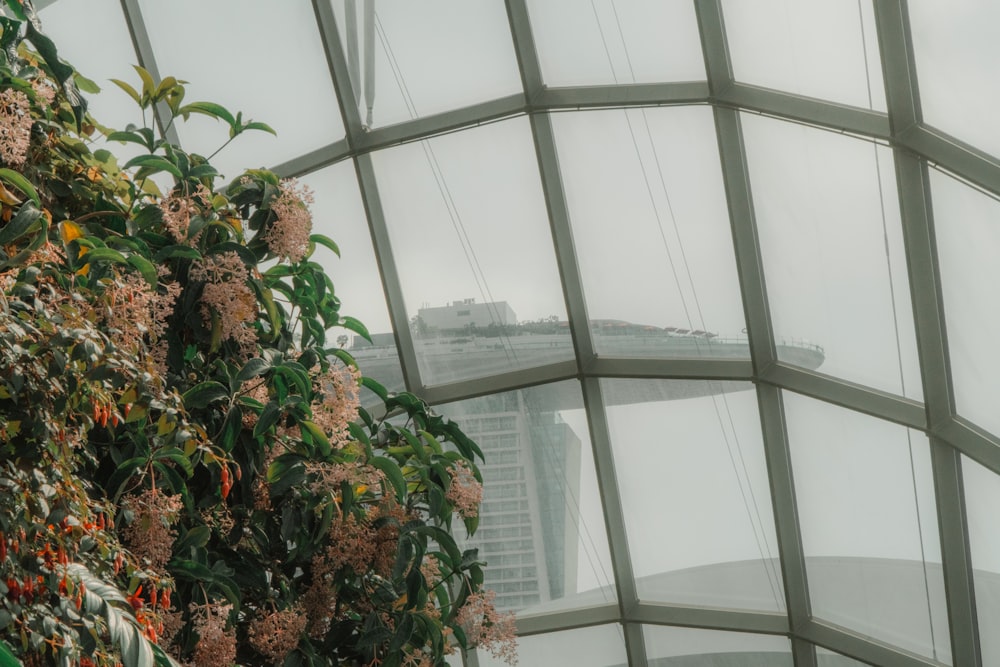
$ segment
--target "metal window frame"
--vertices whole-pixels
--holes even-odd
[[[311,0],[345,129],[345,138],[273,167],[286,177],[307,173],[345,159],[353,160],[407,386],[437,403],[573,378],[579,379],[586,405],[616,577],[618,604],[521,618],[518,628],[527,635],[607,623],[623,623],[630,665],[646,665],[642,624],[662,624],[787,635],[798,667],[815,667],[817,644],[869,663],[907,667],[927,667],[938,663],[819,621],[811,616],[781,392],[792,391],[909,427],[929,435],[954,667],[978,667],[982,664],[961,464],[963,454],[1000,473],[1000,438],[956,416],[928,173],[931,164],[1000,197],[1000,160],[922,122],[906,0],[876,0],[874,6],[888,112],[882,113],[736,82],[726,38],[721,0],[693,0],[706,65],[707,81],[649,84],[548,88],[536,53],[527,0],[504,0],[524,92],[386,127],[364,129],[353,95],[331,0]],[[594,108],[618,108],[705,104],[713,108],[738,270],[751,347],[751,360],[658,360],[600,357],[595,353],[550,117],[554,113]],[[529,117],[574,344],[575,360],[430,388],[422,383],[402,291],[371,155],[385,148],[524,114]],[[921,403],[778,362],[757,235],[747,161],[740,125],[740,113],[757,113],[882,142],[893,149],[924,399]],[[635,588],[600,381],[607,378],[740,379],[756,382],[786,594],[788,616],[657,604],[640,601]],[[138,62],[157,77],[156,59],[138,0],[120,0]],[[180,143],[175,128],[167,129],[167,139]]]

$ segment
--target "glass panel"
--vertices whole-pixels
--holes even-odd
[[[1000,5],[990,0],[955,0],[945,3],[928,0],[910,0],[907,4],[921,98],[920,102],[924,119],[931,124],[994,155],[1000,155],[1000,135],[997,131],[995,110],[1000,104],[1000,87],[997,83],[995,63],[1000,59],[1000,44],[996,37],[995,27],[1000,21]]]
[[[801,2],[794,0],[761,0],[751,3],[740,0],[723,0],[724,15],[734,74],[738,81],[860,107],[886,111],[886,104],[872,2]]]
[[[486,585],[497,592],[496,607],[529,613],[576,608],[617,602],[599,493],[579,383],[568,381],[440,406],[440,412],[459,421],[464,431],[480,444],[487,461],[481,468],[484,480],[484,495],[479,529],[467,545],[479,547],[481,559],[487,562]]]
[[[555,86],[640,83],[702,80],[706,77],[694,5],[688,2],[643,2],[639,0],[599,0],[586,3],[575,0],[528,0],[532,28],[545,83]]]
[[[109,80],[115,78],[132,82],[137,76],[130,65],[138,62],[124,18],[119,0],[94,0],[86,2],[60,2],[52,4],[39,12],[45,31],[56,43],[60,56],[101,87],[100,95],[87,95],[88,110],[99,123],[113,129],[124,129],[128,123],[142,124],[141,110],[127,94]],[[119,163],[124,164],[127,159],[145,151],[133,144],[107,143],[98,132],[91,137],[97,141],[91,149],[107,148],[119,158]],[[87,39],[82,39],[80,26],[86,26]]]
[[[372,335],[374,345],[345,329],[337,329],[329,336],[328,345],[344,345],[355,357],[363,373],[376,379],[390,391],[398,392],[405,389],[397,351],[366,218],[352,161],[348,160],[309,174],[298,180],[312,188],[315,198],[313,213],[314,232],[331,237],[341,250],[341,257],[319,244],[311,259],[322,264],[334,283],[336,292],[342,303],[341,314],[355,317],[364,323]]]
[[[784,612],[784,598],[765,460],[763,453],[756,396],[751,383],[738,382],[602,380],[636,585],[641,600],[683,604]]]
[[[614,624],[529,636],[519,638],[519,664],[526,666],[557,665],[572,665],[576,667],[624,667],[627,663],[623,632],[620,625]],[[477,655],[479,667],[507,667],[506,663],[496,660],[483,650],[478,650]]]
[[[922,395],[891,150],[822,130],[745,114],[743,121],[767,289],[776,338],[795,342],[799,348],[815,344],[826,357],[818,370],[918,400]],[[795,347],[778,347],[778,359],[802,366]]]
[[[161,75],[188,80],[185,102],[205,100],[221,104],[234,114],[242,110],[245,122],[251,119],[269,124],[278,134],[277,138],[260,130],[244,133],[211,161],[226,177],[235,178],[243,169],[274,165],[344,137],[343,125],[311,3],[284,3],[278,12],[273,3],[262,0],[174,0],[170,2],[139,0]],[[230,138],[224,122],[195,114],[188,123],[179,122],[178,131],[186,150],[209,156]],[[233,17],[238,17],[238,34],[220,33],[220,26],[232,25]],[[198,48],[178,48],[178,40]]]
[[[861,662],[833,651],[817,646],[815,648],[817,656],[817,667],[870,667],[868,663]]]
[[[741,299],[711,109],[703,107],[618,110],[554,114],[552,118],[558,144],[560,164],[595,342],[598,353],[664,357],[749,357]]]
[[[925,435],[885,421],[788,392],[783,392],[812,611],[816,617],[942,662],[950,662],[950,645],[929,448]]]
[[[643,633],[649,667],[730,667],[738,665],[742,667],[793,667],[790,641],[785,636],[771,636],[738,632],[731,632],[664,626],[643,625]]]
[[[373,156],[382,201],[409,314],[413,324],[422,379],[428,384],[453,381],[574,358],[561,289],[528,120],[520,118],[381,151]]]
[[[979,635],[984,665],[1000,664],[1000,639],[995,630],[1000,624],[1000,533],[996,528],[996,508],[1000,506],[1000,478],[993,472],[963,455],[963,473],[969,534],[973,568],[976,608],[980,630]]]
[[[1000,351],[996,343],[1000,334],[1000,320],[995,309],[983,307],[996,301],[996,287],[1000,282],[1000,265],[995,257],[1000,244],[1000,227],[996,224],[1000,211],[1000,203],[940,172],[931,169],[930,176],[935,226],[954,393],[958,413],[985,428],[1000,434],[1000,413],[997,409],[995,397],[1000,389]]]
[[[498,0],[471,2],[463,0],[439,0],[415,3],[408,0],[381,0],[377,3],[332,0],[353,81],[362,121],[371,127],[382,126],[457,108],[519,92],[522,88],[504,3]],[[375,7],[370,29],[366,30],[365,5]],[[352,22],[347,19],[346,10],[356,4]]]

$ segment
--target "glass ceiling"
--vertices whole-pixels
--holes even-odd
[[[257,165],[302,178],[316,190],[316,225],[339,242],[345,259],[322,254],[346,308],[376,332],[374,345],[344,337],[364,370],[393,388],[413,390],[464,423],[490,457],[482,525],[476,537],[501,605],[519,612],[523,664],[621,665],[974,666],[1000,664],[1000,551],[994,511],[1000,501],[999,319],[993,304],[1000,279],[1000,150],[995,3],[985,0],[645,0],[300,0],[278,3],[262,0],[41,0],[43,22],[71,62],[106,89],[91,109],[108,126],[133,122],[131,102],[107,79],[131,77],[130,62],[189,81],[188,98],[214,100],[278,130],[235,143],[216,159],[227,176]],[[200,117],[174,131],[187,150],[209,154],[228,138],[220,125]],[[490,656],[470,654],[465,665],[492,665]]]

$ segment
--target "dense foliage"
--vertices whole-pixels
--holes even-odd
[[[511,619],[494,611],[475,550],[461,551],[451,533],[454,519],[474,532],[481,492],[477,445],[411,394],[388,395],[376,382],[360,376],[349,353],[328,343],[327,331],[342,326],[367,336],[361,323],[342,315],[333,284],[311,256],[318,243],[337,251],[333,241],[311,233],[308,188],[255,169],[224,185],[207,159],[165,142],[150,126],[103,130],[87,113],[79,89],[95,87],[58,58],[27,2],[7,0],[10,17],[0,17],[0,501],[0,663],[145,666],[154,664],[441,665],[447,653],[479,644],[512,661]],[[157,105],[171,123],[204,113],[228,126],[231,139],[246,131],[271,131],[214,103],[184,101],[184,83],[170,77],[158,82],[138,67],[137,85],[119,82],[151,124]],[[98,136],[142,146],[143,153],[123,164],[92,141]],[[360,386],[371,388],[385,402],[377,417],[359,406]]]

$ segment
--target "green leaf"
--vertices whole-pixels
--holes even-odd
[[[252,358],[241,369],[236,376],[235,381],[237,385],[241,384],[246,381],[264,374],[267,370],[271,368],[271,363],[267,360],[260,358]]]
[[[111,79],[111,81],[127,93],[137,104],[141,106],[142,102],[140,94],[129,84],[121,80],[115,79]]]
[[[220,105],[215,103],[202,101],[198,102],[193,102],[178,109],[178,114],[187,118],[190,113],[197,113],[223,120],[232,128],[236,128],[236,121],[231,112]]]
[[[397,500],[401,503],[405,503],[407,488],[407,484],[400,468],[396,462],[387,457],[378,456],[370,459],[368,463],[384,473],[396,492]]]
[[[270,401],[260,415],[254,429],[253,437],[258,437],[267,432],[278,420],[282,413],[280,406],[274,401]]]
[[[202,258],[202,254],[197,249],[182,245],[172,245],[163,248],[157,252],[154,258],[157,262],[162,262],[167,259],[177,258],[197,260]]]
[[[115,131],[107,136],[107,140],[111,141],[128,142],[135,143],[151,150],[153,148],[146,139],[140,134],[136,132],[122,131]]]
[[[104,247],[105,248],[94,248],[88,251],[84,257],[87,262],[103,261],[107,261],[124,264],[128,262],[123,254],[113,249]]]
[[[362,376],[361,381],[361,385],[367,388],[378,396],[381,400],[385,401],[388,400],[388,392],[384,386],[372,378],[366,376]]]
[[[22,663],[18,660],[9,647],[9,645],[4,641],[0,640],[0,667],[21,667]]]
[[[136,166],[148,170],[152,173],[165,171],[178,178],[183,178],[182,173],[174,164],[164,157],[156,155],[139,155],[128,161],[123,167],[124,170]]]
[[[79,89],[83,92],[94,95],[101,93],[101,87],[95,82],[87,77],[84,76],[77,71],[73,74],[73,79]]]
[[[6,245],[16,240],[28,232],[33,226],[42,216],[41,211],[30,203],[26,203],[20,207],[17,213],[0,231],[0,245]]]
[[[12,11],[16,18],[22,21],[28,21],[28,18],[25,13],[23,6],[19,0],[6,0],[6,4]]]
[[[40,199],[36,190],[30,182],[21,174],[13,170],[6,168],[0,168],[0,179],[8,183],[13,186],[31,199],[37,207],[41,207]]]
[[[230,397],[229,391],[225,386],[218,382],[214,381],[206,381],[198,384],[186,391],[182,396],[185,407],[192,409],[203,408],[214,402]]]
[[[310,235],[310,241],[316,244],[325,246],[333,252],[339,257],[341,256],[340,250],[337,244],[333,240],[326,236],[321,234],[314,234]]]
[[[158,282],[158,276],[156,267],[150,261],[139,255],[130,255],[127,260],[129,264],[138,270],[153,289],[157,288]]]
[[[175,553],[181,554],[185,554],[190,547],[204,547],[208,542],[211,536],[211,529],[205,525],[196,525],[189,530],[182,536],[177,538],[173,547]]]
[[[143,68],[137,65],[133,65],[134,70],[135,69],[143,83],[142,96],[143,103],[151,100],[154,94],[156,85],[151,74]]]
[[[331,449],[331,445],[327,436],[317,424],[309,420],[303,420],[298,423],[305,433],[307,433],[320,450],[321,455],[326,456],[330,454]]]
[[[129,604],[119,589],[92,574],[85,566],[77,563],[70,563],[67,567],[67,572],[84,585],[85,590],[83,599],[87,612],[104,615],[107,625],[107,630],[112,642],[119,647],[123,667],[154,667],[153,652],[149,642],[141,632],[133,615],[119,606],[125,607]]]
[[[343,327],[352,331],[360,335],[369,342],[373,342],[370,334],[364,324],[355,318],[350,316],[342,316],[339,323]]]
[[[266,124],[262,122],[250,122],[242,127],[242,130],[258,130],[267,132],[273,135],[277,136],[276,131]]]

